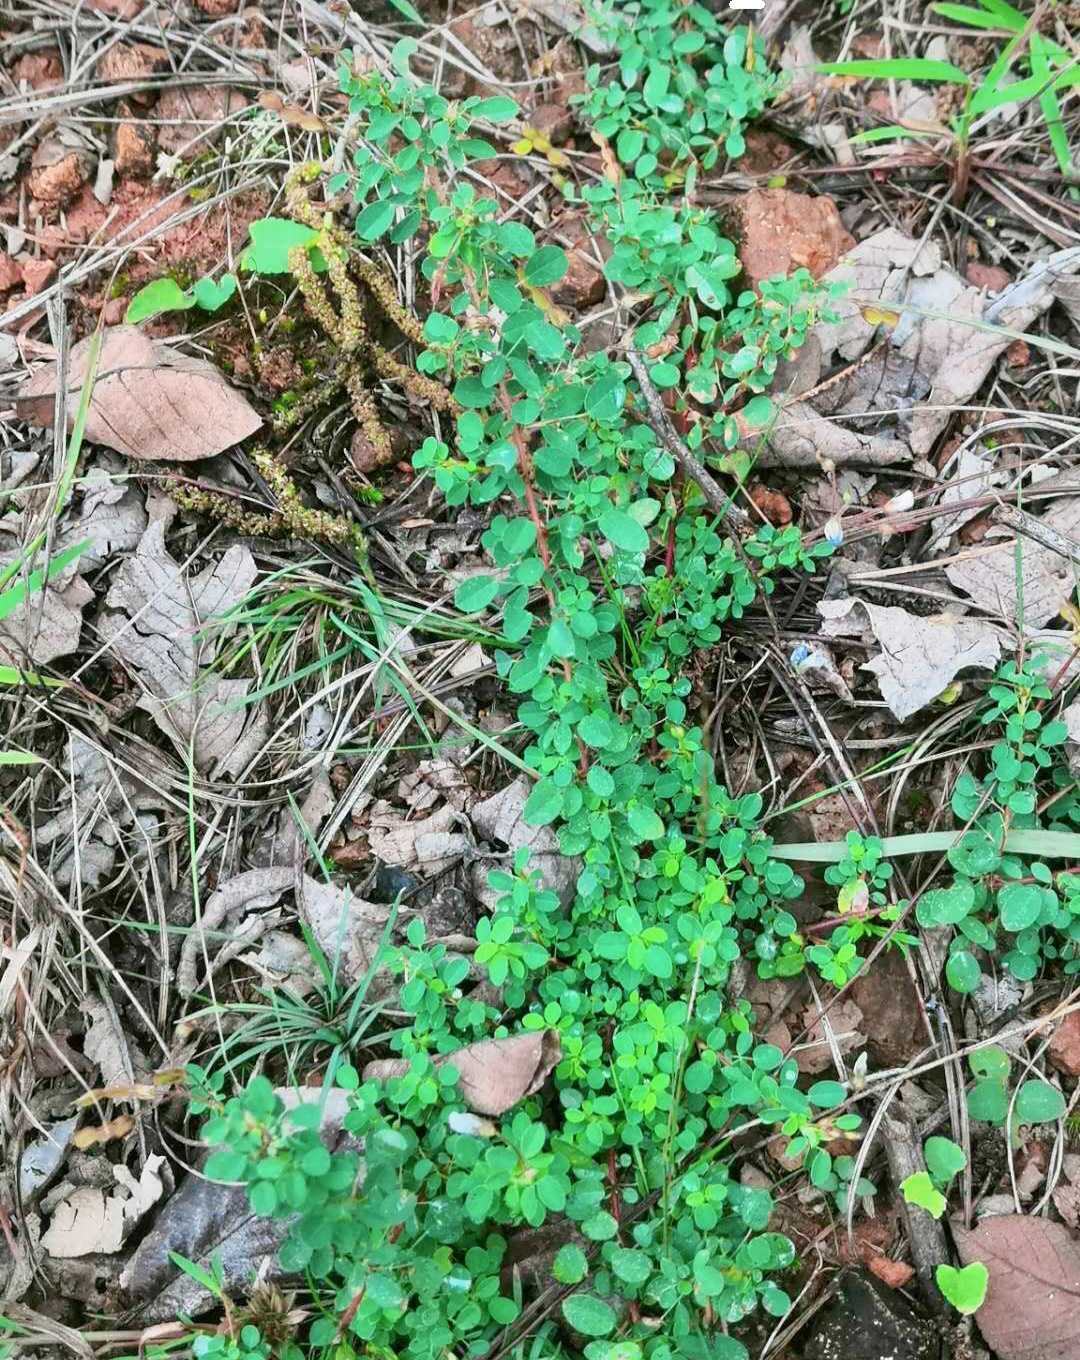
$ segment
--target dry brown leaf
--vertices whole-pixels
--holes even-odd
[[[527,824],[522,813],[532,785],[522,777],[490,797],[472,806],[469,816],[478,834],[487,840],[503,842],[512,852],[526,846],[529,851],[529,870],[539,870],[545,887],[557,894],[564,905],[568,905],[576,890],[576,881],[581,869],[581,859],[561,855],[557,836],[550,826],[537,827]],[[473,865],[473,890],[484,906],[493,908],[499,894],[487,884],[488,865],[478,862]]]
[[[209,668],[225,628],[208,625],[242,599],[257,576],[250,550],[234,544],[217,565],[190,576],[165,550],[163,525],[157,521],[149,526],[134,554],[123,562],[106,597],[107,611],[100,620],[100,630],[113,652],[135,671],[143,690],[138,706],[149,713],[185,758],[193,749],[195,768],[214,777],[238,773],[251,759],[262,743],[266,719],[260,708],[253,712],[240,705],[252,682],[247,679],[227,679]]]
[[[92,590],[82,576],[74,574],[76,567],[72,565],[41,590],[31,590],[26,598],[0,624],[0,663],[20,667],[29,662],[43,665],[75,651],[79,644],[82,622],[82,611],[94,598]],[[14,554],[1,554],[0,568],[8,567],[14,560]]]
[[[135,1127],[135,1121],[131,1115],[123,1114],[99,1126],[87,1126],[77,1132],[72,1140],[75,1147],[81,1151],[97,1145],[123,1138]]]
[[[267,91],[259,95],[258,102],[264,109],[276,113],[286,125],[299,127],[304,131],[317,133],[326,131],[326,124],[319,116],[296,105],[286,103],[278,93],[271,91]]]
[[[83,1000],[83,1010],[91,1019],[84,1038],[83,1050],[87,1058],[99,1068],[104,1086],[124,1085],[132,1082],[135,1074],[132,1057],[114,1008],[94,996]]]
[[[944,568],[949,581],[984,609],[1012,624],[1018,613],[1022,596],[1024,626],[1042,626],[1057,616],[1063,603],[1071,598],[1075,585],[1072,566],[1066,558],[1025,537],[1020,538],[1021,555],[1019,590],[1017,578],[1016,537],[1010,534],[993,545],[983,544],[949,562]],[[1044,524],[1069,540],[1076,541],[1080,536],[1080,498],[1063,497],[1040,518]]]
[[[451,829],[458,824],[458,816],[450,805],[443,806],[426,818],[409,822],[399,810],[381,801],[373,807],[369,816],[368,843],[372,854],[387,864],[433,876],[447,870],[470,849],[468,837]]]
[[[544,1030],[504,1038],[481,1041],[437,1058],[435,1066],[451,1063],[459,1072],[462,1094],[472,1110],[479,1114],[501,1115],[527,1096],[536,1092],[562,1057],[558,1031]],[[406,1074],[410,1062],[404,1058],[369,1062],[362,1071],[364,1079],[386,1080]]]
[[[291,863],[252,869],[236,875],[219,885],[205,903],[195,928],[184,939],[176,971],[176,986],[182,996],[191,996],[203,982],[203,968],[208,965],[210,973],[236,953],[237,937],[242,938],[245,944],[255,936],[252,929],[241,931],[242,923],[258,920],[258,915],[273,905],[295,883],[296,871]],[[211,948],[208,942],[223,930],[234,937],[222,947]]]
[[[875,673],[882,697],[894,716],[903,721],[930,704],[963,669],[994,670],[1001,651],[1001,635],[989,620],[957,617],[949,613],[918,617],[899,607],[876,605],[850,598],[821,601],[816,608],[823,617],[822,634],[827,637],[859,635],[867,643],[876,642],[881,650],[860,668]]]
[[[988,1266],[989,1284],[986,1299],[976,1317],[987,1345],[1003,1360],[1074,1360],[1080,1353],[1080,1239],[1066,1227],[1040,1217],[1011,1214],[982,1219],[970,1232],[955,1220],[951,1228],[959,1256],[965,1265],[977,1260]]]
[[[376,955],[390,916],[390,907],[371,903],[355,896],[348,887],[325,883],[304,874],[298,900],[300,914],[329,963],[341,980],[348,984],[357,981],[367,971]]]
[[[184,355],[162,342],[150,339],[134,326],[117,326],[104,330],[85,432],[87,442],[101,444],[131,458],[185,461],[210,457],[241,442],[260,427],[261,419],[243,395],[231,387],[218,370],[206,360]],[[17,411],[31,423],[51,428],[58,369],[55,362],[33,374],[17,395]],[[69,428],[75,421],[94,337],[88,337],[72,347],[67,368],[66,413]]]

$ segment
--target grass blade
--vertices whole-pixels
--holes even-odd
[[[1003,850],[1008,853],[1035,856],[1041,859],[1065,858],[1073,860],[1080,859],[1080,833],[1043,830],[1013,830],[1006,834]],[[948,832],[918,833],[882,838],[883,854],[892,858],[921,854],[942,854],[957,844],[965,833],[959,830]],[[769,851],[777,859],[815,863],[833,863],[841,861],[849,851],[846,839],[840,841],[774,844]]]
[[[91,545],[90,539],[84,541],[61,552],[49,563],[47,569],[37,569],[28,574],[25,580],[17,582],[0,592],[0,620],[6,619],[18,609],[31,593],[43,588],[46,583],[60,574]]]
[[[936,14],[972,28],[989,29],[1006,29],[1011,32],[1021,32],[1025,22],[1022,16],[1016,15],[1016,19],[999,15],[995,15],[987,11],[960,4],[941,3],[931,5],[930,9]]]
[[[923,58],[898,58],[894,59],[864,59],[822,64],[815,69],[826,74],[884,79],[893,78],[956,83],[967,85],[972,82],[968,73],[947,62]]]

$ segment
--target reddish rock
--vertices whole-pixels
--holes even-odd
[[[868,1252],[865,1259],[869,1270],[891,1288],[901,1289],[907,1286],[914,1274],[913,1267],[905,1262],[895,1261],[888,1257]]]
[[[570,137],[574,128],[574,117],[570,108],[558,103],[542,103],[534,108],[527,118],[528,125],[545,135],[553,145],[563,145]]]
[[[41,254],[49,259],[57,259],[73,244],[67,231],[59,225],[53,224],[43,228],[37,235],[37,245]]]
[[[59,53],[54,48],[45,52],[33,53],[26,53],[17,60],[11,71],[12,79],[19,85],[25,85],[35,91],[47,90],[61,85],[64,80],[64,72]]]
[[[771,175],[793,157],[795,150],[785,139],[775,132],[758,128],[749,128],[745,135],[746,151],[735,162],[736,168],[745,175]]]
[[[739,255],[746,283],[753,288],[774,275],[788,275],[799,267],[806,267],[815,278],[819,278],[838,263],[844,254],[854,246],[854,239],[843,225],[834,201],[826,196],[812,196],[784,189],[754,189],[733,204],[734,223],[740,240]]]
[[[1080,1012],[1073,1012],[1065,1017],[1058,1026],[1049,1044],[1048,1053],[1051,1064],[1060,1071],[1073,1076],[1080,1076]]]
[[[236,91],[225,86],[172,87],[162,94],[153,112],[159,149],[171,154],[182,153],[187,157],[198,155],[222,133],[224,120],[248,107],[250,101]]]
[[[100,81],[111,84],[143,81],[169,69],[168,56],[162,48],[143,43],[118,43],[109,48],[97,63],[96,74]],[[141,104],[153,99],[154,91],[132,93],[130,97]]]
[[[1014,368],[1026,367],[1030,362],[1031,357],[1029,344],[1021,339],[1017,339],[1010,344],[1006,352],[1006,361],[1008,366]]]
[[[0,252],[0,293],[5,293],[22,285],[22,274],[18,265],[5,252]]]
[[[144,179],[149,177],[154,171],[156,143],[153,128],[143,121],[127,118],[116,126],[114,138],[114,156],[117,174],[122,178]]]
[[[921,1021],[922,1009],[904,959],[898,949],[887,949],[852,982],[851,998],[863,1013],[861,1028],[866,1037],[871,1058],[876,1066],[890,1068],[903,1066],[926,1047],[928,1040],[925,1027]]]
[[[548,291],[553,299],[560,304],[580,310],[596,305],[606,296],[607,286],[601,270],[584,239],[567,250],[568,266],[565,276]]]
[[[752,501],[770,523],[777,527],[782,527],[791,523],[793,518],[791,506],[787,498],[781,492],[773,490],[761,483],[755,483],[750,490],[750,497]]]
[[[967,281],[976,287],[984,288],[993,293],[1001,292],[1011,281],[1008,273],[999,266],[987,264],[977,261],[968,264],[966,271]]]
[[[91,188],[87,184],[81,191],[75,200],[65,211],[68,238],[75,243],[82,243],[87,241],[99,230],[109,214],[109,208],[98,200],[94,195]]]
[[[28,296],[33,296],[42,291],[50,283],[57,273],[57,265],[54,261],[43,259],[34,259],[24,262],[21,266],[21,274]]]
[[[69,150],[54,140],[48,139],[38,145],[34,153],[28,181],[30,192],[34,199],[49,207],[61,206],[75,198],[87,180],[87,165],[84,157],[77,152]]]

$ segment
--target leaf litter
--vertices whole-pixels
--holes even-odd
[[[135,459],[182,461],[208,458],[236,445],[259,429],[262,421],[248,401],[206,360],[185,354],[144,334],[137,326],[116,326],[103,331],[85,429],[85,439]],[[34,425],[52,426],[58,367],[56,363],[38,370],[19,391],[17,404],[21,414]],[[70,428],[74,423],[93,355],[94,337],[88,337],[74,345],[68,358],[65,413]]]
[[[259,428],[261,414],[217,366],[122,325],[105,329],[86,442],[90,449],[57,543],[89,542],[82,558],[43,592],[34,610],[12,616],[0,639],[0,662],[48,664],[104,643],[113,679],[137,699],[140,729],[171,748],[113,758],[112,742],[129,715],[78,714],[34,796],[45,817],[34,825],[31,856],[45,852],[50,884],[88,902],[94,928],[135,881],[163,914],[132,942],[105,937],[119,968],[155,978],[171,955],[142,949],[158,928],[183,931],[169,1004],[208,985],[247,988],[240,961],[275,995],[314,983],[310,954],[296,933],[301,922],[348,983],[366,975],[393,910],[375,889],[372,856],[415,877],[399,919],[437,920],[446,893],[494,909],[487,873],[527,849],[545,884],[568,902],[583,862],[562,856],[552,828],[528,828],[521,815],[531,785],[475,758],[392,759],[374,798],[356,802],[348,832],[352,864],[308,863],[324,817],[312,816],[303,836],[273,781],[291,779],[289,744],[267,745],[279,713],[273,693],[252,704],[248,666],[224,680],[216,663],[236,628],[215,621],[245,597],[265,565],[260,545],[240,545],[219,532],[196,548],[191,523],[154,490],[144,496],[137,464],[205,459],[238,444]],[[1029,627],[1051,623],[1075,584],[1066,560],[1023,539],[1021,590],[1016,592],[1016,539],[997,525],[970,546],[957,536],[978,526],[991,492],[1011,500],[1022,483],[1001,447],[982,440],[936,471],[929,459],[954,409],[973,401],[1010,343],[963,320],[1030,330],[1056,298],[1075,322],[1076,252],[1052,254],[992,297],[963,279],[960,248],[946,259],[940,227],[921,239],[890,228],[892,185],[879,181],[882,215],[861,194],[846,203],[844,223],[863,238],[833,274],[855,284],[839,323],[822,323],[788,375],[790,399],[758,465],[775,469],[790,504],[793,470],[820,472],[830,515],[885,505],[905,555],[920,478],[938,512],[916,554],[962,596],[930,614],[865,598],[827,599],[795,622],[819,636],[821,619],[837,630],[800,674],[839,740],[891,740],[893,725],[844,728],[852,703],[877,709],[849,654],[863,652],[890,714],[901,721],[928,709],[953,680],[995,667],[1022,594]],[[137,1123],[126,1113],[108,1122],[112,1181],[81,1184],[82,1164],[58,1187],[78,1119],[53,1120],[22,1156],[28,1197],[48,1200],[23,1222],[29,1251],[8,1275],[5,1294],[30,1288],[39,1236],[65,1297],[76,1298],[73,1266],[105,1251],[121,1266],[133,1323],[208,1312],[215,1299],[168,1257],[175,1249],[201,1262],[220,1252],[227,1288],[245,1296],[255,1279],[277,1278],[274,1257],[286,1225],[253,1218],[241,1193],[186,1175],[172,1194],[154,1152],[137,1177],[118,1138]],[[461,1068],[473,1115],[456,1115],[461,1131],[492,1137],[495,1117],[543,1086],[559,1056],[558,1039],[547,1032],[475,1043],[438,1059]],[[783,986],[770,1033],[786,1053],[796,1032],[807,1032],[795,1055],[804,1074],[822,1075],[868,1039],[872,1056],[885,1064],[884,1004],[864,988],[822,1010]],[[56,1018],[56,1044],[83,1034],[77,1069],[118,1087],[149,1074],[144,1039],[126,1009],[80,993],[84,1030]],[[784,57],[796,76],[780,116],[842,166],[855,166],[849,131],[804,28]],[[155,112],[184,126],[159,129],[160,175],[173,175],[181,138],[219,139],[241,101],[170,88]],[[334,690],[309,713],[297,798],[316,764],[331,811],[357,769],[356,755],[321,748],[344,731]],[[192,781],[191,833],[200,843],[202,917],[190,931],[190,883],[176,863],[176,829],[161,791],[180,772]],[[56,368],[40,368],[18,396],[20,409],[49,427]],[[921,997],[904,993],[886,1028],[903,1031],[897,1066],[918,1050]],[[888,94],[892,117],[934,117],[928,89],[902,80]],[[1031,1320],[1018,1351],[996,1343],[1000,1360],[1070,1354],[1072,1336],[1030,1339]],[[1032,1001],[1019,984],[991,1014],[981,1008],[986,978],[971,1000],[976,1035]],[[14,449],[4,493],[16,507],[43,458]],[[90,338],[72,347],[65,416],[74,419]],[[584,12],[562,1],[531,6],[542,20],[579,32]],[[766,732],[805,738],[806,715],[774,717],[775,698],[762,714]],[[1052,1201],[1068,1226],[1076,1226],[1070,1153]],[[1077,542],[1069,495],[1051,501],[1044,522]],[[295,62],[291,92],[318,94],[318,58]],[[239,782],[255,756],[272,749],[276,768],[269,783]],[[1013,1323],[1045,1300],[1029,1287],[1008,1298]],[[488,665],[477,643],[448,672],[456,680]],[[468,576],[451,545],[430,576]],[[903,1285],[912,1268],[881,1256],[881,1278]],[[23,961],[4,977],[29,977],[31,935],[13,947]],[[942,1113],[933,1082],[919,1089],[928,1119]],[[474,693],[460,686],[461,712],[483,727]],[[370,1063],[364,1073],[386,1081],[401,1072],[395,1061]],[[851,546],[876,563],[889,534]],[[504,13],[489,5],[478,26],[501,30]],[[994,1298],[976,1321],[992,1341]],[[784,767],[797,789],[804,772],[797,759]],[[121,0],[98,0],[99,14],[119,13]],[[604,41],[587,29],[583,40],[602,56]],[[725,710],[720,743],[739,727]],[[604,146],[596,162],[610,172],[614,157]],[[208,798],[200,779],[220,781]],[[417,664],[423,645],[401,660]]]
[[[256,565],[248,548],[235,545],[227,550],[220,562],[190,576],[165,548],[163,525],[150,523],[133,554],[119,566],[97,626],[111,653],[129,667],[141,691],[137,706],[149,713],[184,760],[190,755],[196,769],[215,778],[239,774],[259,749],[266,736],[266,713],[260,708],[245,708],[243,701],[252,685],[249,679],[228,679],[210,667],[220,644],[234,629],[220,617],[242,601],[256,579]]]

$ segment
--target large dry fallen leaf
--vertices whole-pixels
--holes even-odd
[[[106,597],[107,612],[100,619],[99,630],[113,652],[134,671],[143,689],[138,705],[150,714],[185,758],[193,747],[195,768],[214,777],[239,773],[254,755],[263,740],[266,718],[260,707],[253,711],[239,705],[252,683],[247,679],[226,679],[209,669],[224,629],[208,627],[213,619],[241,601],[255,580],[256,566],[248,548],[233,545],[216,566],[209,566],[197,575],[188,575],[165,549],[161,522],[149,525],[134,554],[123,562]]]
[[[558,1032],[553,1029],[482,1041],[436,1058],[436,1067],[450,1062],[458,1070],[463,1097],[475,1113],[498,1116],[511,1108],[522,1099],[538,1090],[562,1056]],[[406,1074],[410,1061],[403,1059],[370,1061],[363,1070],[364,1079],[386,1080]]]
[[[371,903],[355,896],[348,887],[325,883],[303,875],[298,903],[300,914],[311,930],[315,940],[340,979],[347,984],[357,981],[367,971],[376,955],[390,915],[390,906]]]
[[[78,512],[65,527],[59,543],[64,547],[80,543],[89,543],[78,559],[78,568],[83,571],[104,564],[117,554],[134,550],[147,526],[148,517],[142,496],[134,484],[125,480],[122,460],[103,453],[95,464],[87,469],[81,480],[81,499]]]
[[[221,1185],[190,1173],[164,1206],[152,1228],[136,1246],[120,1275],[119,1283],[131,1305],[126,1320],[144,1325],[175,1318],[179,1313],[196,1316],[218,1306],[218,1298],[175,1264],[174,1252],[203,1264],[212,1259],[219,1259],[226,1293],[248,1293],[256,1276],[273,1282],[284,1277],[277,1255],[294,1218],[267,1219],[252,1213],[244,1186]],[[341,1127],[348,1105],[348,1093],[337,1088],[325,1092],[316,1088],[279,1088],[275,1091],[288,1109],[303,1104],[319,1104],[322,1115],[320,1133],[330,1150],[356,1145]]]
[[[82,611],[94,598],[92,590],[82,576],[76,574],[77,566],[73,564],[42,589],[33,589],[14,611],[0,622],[0,664],[26,667],[27,663],[43,665],[75,651],[79,645],[82,623]],[[8,567],[15,557],[14,553],[0,553],[0,568]]]
[[[793,389],[768,437],[758,465],[817,466],[823,458],[838,466],[850,462],[884,465],[926,456],[956,408],[972,398],[1012,339],[1001,331],[1025,331],[1053,302],[1063,280],[1080,271],[1080,246],[1057,252],[989,302],[983,290],[968,284],[943,263],[939,247],[888,228],[860,242],[822,281],[843,284],[847,291],[829,305],[836,320],[817,323],[806,340],[821,377],[840,367],[835,379],[819,383],[805,363],[806,375]],[[893,421],[882,423],[882,412],[896,412]]]
[[[58,1258],[70,1258],[96,1254],[108,1254],[118,1251],[125,1238],[163,1194],[164,1187],[159,1173],[164,1163],[163,1156],[152,1154],[147,1160],[138,1181],[122,1163],[112,1168],[119,1188],[108,1195],[96,1186],[80,1186],[56,1205],[48,1230],[41,1237],[41,1245],[51,1255]]]
[[[469,815],[475,829],[485,840],[502,842],[513,852],[525,846],[529,851],[528,869],[539,871],[545,887],[556,893],[564,906],[568,906],[574,895],[581,864],[580,858],[564,856],[560,853],[558,838],[550,826],[537,827],[524,822],[523,811],[532,785],[522,776],[492,796],[472,806]],[[487,874],[491,866],[478,862],[474,865],[473,889],[483,905],[492,909],[500,894],[487,885]]]
[[[1020,537],[1020,592],[1017,587],[1016,537],[1011,534],[994,546],[982,545],[946,565],[945,572],[952,584],[962,590],[984,609],[1001,616],[1010,624],[1017,620],[1022,597],[1024,625],[1041,627],[1058,614],[1063,604],[1073,596],[1076,586],[1073,566],[1066,558],[1025,537]],[[1056,502],[1041,518],[1043,523],[1074,542],[1080,541],[1080,497],[1069,495]]]
[[[368,843],[373,855],[387,864],[410,870],[418,870],[428,876],[434,876],[447,870],[471,848],[467,836],[451,829],[458,824],[458,817],[453,807],[448,804],[438,809],[427,818],[411,821],[390,804],[380,800],[369,812]]]
[[[256,868],[240,873],[220,884],[206,901],[195,926],[184,939],[176,972],[176,987],[182,996],[191,996],[205,981],[203,971],[205,964],[211,973],[229,957],[233,957],[260,933],[257,917],[295,883],[296,871],[292,864]],[[212,941],[222,934],[232,937],[223,946]],[[250,920],[252,926],[242,928]]]
[[[883,700],[901,722],[932,702],[961,670],[971,667],[994,670],[1000,653],[1001,639],[995,627],[986,620],[954,617],[950,615],[917,616],[897,607],[882,607],[851,598],[819,601],[818,610],[824,620],[821,632],[825,637],[862,636],[865,641],[875,640],[882,650],[862,666],[876,675]]]
[[[83,1048],[86,1057],[98,1067],[101,1085],[107,1087],[129,1086],[133,1083],[137,1075],[136,1064],[133,1060],[128,1038],[121,1027],[115,1008],[96,997],[88,996],[82,1001],[82,1011],[91,1018],[84,1035]],[[145,1071],[145,1064],[139,1064],[139,1071]]]
[[[56,795],[44,804],[58,806],[58,813],[37,829],[37,843],[52,848],[49,871],[53,880],[66,888],[77,872],[83,885],[96,888],[112,872],[118,842],[142,811],[159,810],[168,804],[149,782],[155,775],[167,779],[166,771],[156,766],[144,751],[141,770],[148,782],[135,779],[125,764],[110,759],[102,748],[72,730],[61,766],[62,775]],[[145,853],[146,835],[137,832],[129,852],[134,863]]]
[[[233,389],[217,369],[206,360],[181,354],[165,343],[148,338],[136,326],[117,326],[104,330],[85,432],[87,442],[100,444],[133,458],[184,461],[211,457],[244,440],[259,428],[262,420],[241,393]],[[17,395],[17,411],[31,423],[47,427],[53,424],[58,365],[51,364],[33,374]],[[69,428],[75,419],[88,366],[93,336],[75,344],[69,355],[65,409]]]
[[[961,1262],[982,1261],[989,1269],[989,1286],[985,1301],[975,1318],[986,1342],[1001,1360],[1075,1360],[1080,1354],[1080,1239],[1067,1228],[1042,1217],[1008,1214],[983,1219],[971,1232],[955,1221],[951,1228]]]

